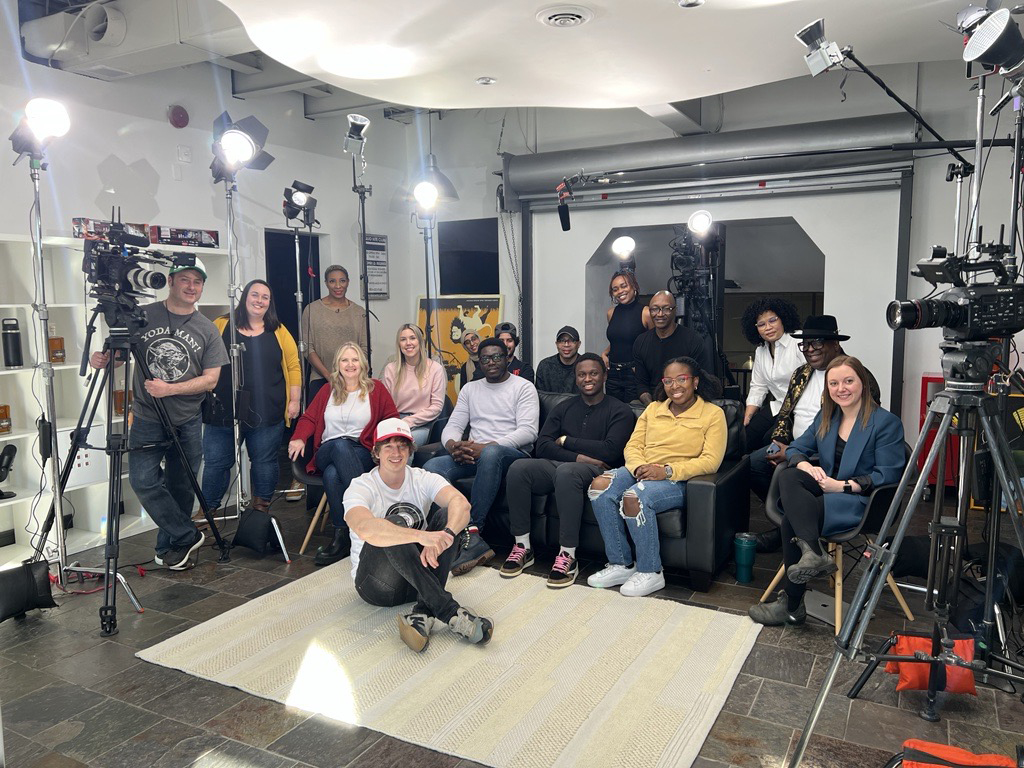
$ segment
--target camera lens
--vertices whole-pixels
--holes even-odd
[[[143,267],[135,267],[128,270],[126,276],[127,281],[135,290],[154,290],[163,288],[166,284],[166,276],[159,272],[147,269]]]
[[[886,321],[890,328],[894,330],[902,328],[912,329],[942,327],[956,328],[960,326],[961,319],[961,308],[954,302],[942,299],[925,299],[921,300],[897,301],[890,302],[886,311]]]
[[[887,305],[886,312],[886,321],[888,325],[893,331],[902,328],[916,328],[919,315],[917,302],[912,300],[902,301],[894,300]]]

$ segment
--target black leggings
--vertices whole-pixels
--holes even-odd
[[[783,513],[781,528],[783,547],[783,562],[787,568],[798,561],[802,553],[798,545],[791,541],[795,537],[804,540],[817,552],[821,551],[818,542],[822,530],[824,515],[823,491],[811,475],[795,467],[788,467],[781,471],[779,478],[780,501]],[[785,577],[784,587],[792,609],[801,600],[806,590],[806,585],[794,585]]]

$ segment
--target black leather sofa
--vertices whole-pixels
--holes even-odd
[[[715,400],[715,404],[724,409],[728,425],[728,439],[725,459],[718,473],[691,478],[687,483],[687,508],[668,510],[657,515],[663,565],[668,571],[688,573],[692,588],[707,592],[714,577],[732,557],[734,533],[747,530],[749,519],[749,460],[745,453],[743,422],[744,404],[734,400]],[[534,548],[540,551],[554,551],[558,545],[559,520],[554,496],[533,498],[531,538]],[[482,535],[490,544],[511,547],[513,541],[509,526],[508,510],[503,487],[488,516]],[[599,526],[587,501],[580,536],[580,554],[600,560],[605,556]],[[540,417],[542,425],[551,408],[571,395],[540,392]],[[418,450],[414,462],[418,466],[441,450],[440,443],[424,446]],[[472,486],[472,479],[456,481],[456,486],[469,498]],[[633,407],[639,417],[642,407]]]

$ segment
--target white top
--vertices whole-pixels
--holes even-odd
[[[358,391],[348,393],[345,402],[339,405],[335,405],[333,396],[329,396],[324,414],[324,429],[321,441],[325,442],[331,439],[342,437],[347,437],[358,441],[363,430],[370,421],[371,415],[370,398],[361,399]]]
[[[770,404],[772,415],[777,417],[789,385],[793,372],[805,363],[805,357],[799,348],[798,341],[785,332],[775,343],[775,353],[773,358],[766,344],[761,344],[755,350],[752,370],[746,405],[762,406],[767,394],[771,393],[774,399]]]
[[[817,370],[812,373],[793,411],[794,419],[793,433],[794,439],[802,436],[809,427],[820,410],[825,383],[825,370]]]
[[[483,379],[470,382],[459,392],[458,399],[441,438],[443,444],[447,444],[448,440],[461,440],[466,426],[470,426],[470,439],[476,442],[485,443],[493,442],[505,446],[519,449],[530,445],[537,439],[539,426],[539,399],[535,386],[521,376],[509,375],[505,381],[495,384],[490,383]]]
[[[441,475],[413,467],[407,467],[405,471],[405,480],[400,488],[394,489],[388,486],[379,476],[379,471],[376,467],[370,471],[352,480],[344,495],[344,506],[346,513],[355,507],[366,507],[374,517],[383,518],[394,504],[401,503],[414,505],[424,513],[424,518],[428,514],[430,506],[442,490],[450,485]],[[352,574],[354,579],[357,571],[360,553],[364,543],[350,527]]]

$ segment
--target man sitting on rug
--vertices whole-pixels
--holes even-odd
[[[357,594],[370,605],[391,607],[415,601],[411,612],[398,617],[399,635],[408,646],[418,653],[426,648],[435,618],[472,643],[484,644],[491,638],[494,623],[461,607],[444,587],[458,548],[451,546],[469,519],[470,505],[466,498],[439,475],[407,465],[415,447],[411,432],[404,420],[393,418],[378,423],[372,455],[379,466],[353,480],[344,494],[345,521],[350,528],[352,573]]]

